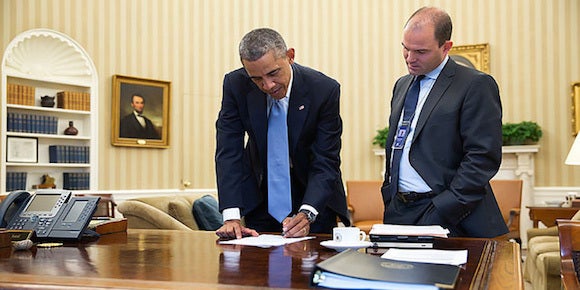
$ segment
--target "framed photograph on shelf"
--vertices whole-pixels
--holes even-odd
[[[573,136],[576,136],[580,130],[580,82],[577,82],[572,84],[571,89],[571,98],[572,126],[572,132]]]
[[[473,68],[485,73],[490,74],[489,63],[489,44],[485,43],[486,44],[465,45],[457,46],[453,46],[450,51],[449,54],[450,57],[459,64]]]
[[[7,139],[6,146],[7,154],[6,161],[9,162],[34,163],[38,162],[38,138],[22,137],[16,137],[8,136]]]
[[[118,75],[114,75],[112,87],[112,145],[119,146],[161,148],[169,148],[170,93],[170,82]]]

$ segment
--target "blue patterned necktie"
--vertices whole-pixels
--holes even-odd
[[[406,95],[404,103],[403,118],[402,124],[398,127],[394,137],[395,141],[393,141],[391,171],[390,173],[391,181],[392,197],[398,192],[399,170],[403,149],[406,139],[411,129],[411,123],[414,117],[416,106],[417,106],[420,89],[420,81],[426,76],[422,75],[418,75],[414,80]],[[401,146],[397,146],[398,143]]]
[[[292,207],[291,202],[289,154],[288,143],[288,136],[286,111],[282,102],[278,100],[273,100],[268,122],[267,158],[268,204],[268,211],[272,217],[281,222],[290,214]]]

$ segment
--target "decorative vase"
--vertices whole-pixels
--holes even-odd
[[[64,134],[67,135],[76,135],[78,134],[78,130],[73,126],[73,121],[69,121],[69,127],[65,129]]]
[[[46,95],[45,96],[41,96],[41,106],[44,107],[53,107],[55,104],[55,100],[54,102],[55,97],[54,96],[50,96]]]

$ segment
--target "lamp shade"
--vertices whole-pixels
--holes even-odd
[[[579,133],[576,137],[574,142],[571,148],[565,161],[565,164],[570,165],[580,165],[580,135]]]

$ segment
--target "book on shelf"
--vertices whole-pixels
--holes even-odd
[[[27,173],[25,172],[6,172],[6,191],[9,192],[17,190],[26,190]]]
[[[8,83],[7,86],[7,103],[10,104],[23,105],[30,106],[34,106],[35,100],[34,98],[35,94],[35,88],[31,86],[12,84]]]
[[[310,282],[312,286],[316,286],[337,289],[436,289],[443,288],[450,289],[454,288],[460,272],[460,266],[451,265],[410,262],[391,260],[349,249],[317,264],[312,273]]]
[[[77,110],[90,111],[90,93],[78,92],[66,91],[62,91],[57,93],[57,107],[64,109]]]
[[[82,163],[86,164],[89,163],[90,150],[90,146],[82,146],[60,145],[49,145],[49,163]]]

